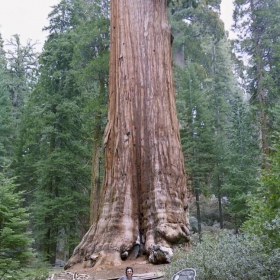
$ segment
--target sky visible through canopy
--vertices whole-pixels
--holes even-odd
[[[42,31],[43,27],[48,25],[48,15],[51,11],[51,6],[58,4],[61,1],[57,0],[0,0],[0,33],[2,34],[2,38],[6,41],[10,39],[12,35],[19,34],[23,45],[26,44],[27,40],[31,39],[33,43],[38,42],[37,46],[37,50],[41,52],[45,39],[48,34],[46,31]],[[232,23],[232,13],[233,9],[232,0],[222,0],[221,10],[221,17],[225,24],[226,30],[230,31],[230,27]]]
[[[38,41],[37,50],[41,51],[43,45],[48,32],[42,30],[44,26],[48,26],[48,14],[52,11],[51,6],[56,5],[60,0],[0,0],[0,32],[2,35],[2,37],[5,41],[10,39],[13,34],[20,34],[21,42],[24,46],[29,38],[34,42]]]

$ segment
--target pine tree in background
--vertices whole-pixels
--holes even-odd
[[[256,192],[252,193],[249,198],[250,212],[250,218],[244,223],[243,228],[247,233],[255,234],[261,237],[263,242],[268,250],[273,249],[280,248],[280,240],[279,236],[280,224],[280,199],[279,201],[280,194],[279,167],[280,161],[279,132],[273,134],[277,139],[271,147],[273,153],[270,154],[269,158],[269,169],[262,170],[260,181],[260,185]]]
[[[213,167],[213,153],[213,133],[210,120],[210,114],[205,96],[200,84],[200,82],[203,78],[204,72],[198,72],[202,68],[198,65],[187,60],[186,65],[183,70],[176,69],[175,73],[175,77],[177,93],[177,100],[178,116],[181,127],[180,129],[182,145],[185,159],[186,171],[189,176],[188,181],[191,185],[191,187],[196,199],[196,214],[198,222],[198,233],[201,234],[201,221],[200,200],[200,196],[203,192],[205,195],[208,191],[209,176]]]
[[[90,154],[91,146],[90,133],[87,126],[87,114],[85,114],[84,108],[89,100],[79,90],[76,74],[71,65],[77,36],[74,30],[80,19],[76,17],[77,13],[83,15],[81,1],[63,1],[54,8],[50,16],[50,25],[47,29],[52,32],[44,46],[44,50],[39,59],[40,66],[39,70],[40,74],[35,90],[31,94],[24,115],[24,122],[21,127],[21,144],[18,155],[17,171],[20,175],[19,182],[22,189],[28,190],[28,201],[31,205],[32,217],[32,225],[37,248],[50,263],[54,264],[57,251],[60,258],[67,258],[68,250],[72,251],[74,245],[88,227],[88,218],[90,183],[90,171],[91,165]]]
[[[93,143],[93,161],[98,161],[97,165],[93,164],[92,169],[102,171],[101,158],[103,131],[106,121],[108,70],[109,22],[107,1],[61,1],[50,14],[50,25],[44,29],[51,31],[40,58],[39,78],[34,91],[31,94],[23,115],[16,166],[20,188],[29,191],[27,198],[33,212],[32,219],[33,230],[37,249],[53,264],[57,250],[58,257],[67,259],[68,251],[72,252],[74,246],[88,228],[89,220],[89,192],[95,193],[90,189],[91,167],[91,152]],[[93,186],[99,179],[98,188],[102,179],[99,174],[92,181]],[[98,201],[99,196],[95,195],[93,200]],[[95,210],[91,210],[91,220]],[[92,203],[91,209],[97,206]]]
[[[226,84],[230,76],[230,70],[224,71],[226,67],[222,68],[223,62],[223,57],[219,58],[220,54],[217,54],[222,43],[222,39],[224,35],[224,29],[223,24],[219,18],[218,11],[220,7],[220,2],[214,1],[206,2],[202,1],[196,10],[184,9],[179,5],[173,9],[171,17],[173,25],[175,39],[174,42],[174,52],[175,62],[179,60],[179,65],[184,65],[186,59],[196,65],[197,72],[200,86],[197,88],[195,96],[200,96],[200,102],[202,107],[203,101],[207,101],[207,107],[204,106],[204,112],[208,111],[206,119],[204,123],[209,122],[206,126],[208,130],[207,136],[204,140],[207,151],[204,157],[208,159],[206,166],[208,170],[204,175],[204,180],[207,184],[208,193],[214,192],[219,197],[219,203],[221,226],[223,225],[222,218],[221,195],[220,191],[224,176],[223,171],[225,156],[225,145],[224,122],[227,120],[226,113],[229,109],[226,101],[228,97],[226,95],[230,96],[230,91],[228,92],[230,85]],[[200,146],[201,151],[204,151],[203,145]],[[192,163],[185,162],[187,166]],[[190,91],[186,86],[185,91]],[[187,101],[190,107],[191,102]],[[201,161],[202,166],[205,161]],[[212,191],[210,188],[212,182]],[[199,196],[196,194],[197,200]]]
[[[29,231],[29,215],[23,205],[26,205],[25,196],[25,192],[18,192],[19,186],[15,184],[15,178],[10,178],[15,172],[14,165],[16,145],[20,137],[19,132],[19,127],[22,120],[22,112],[30,90],[32,86],[36,62],[36,56],[33,51],[33,47],[30,42],[26,46],[22,46],[16,34],[9,42],[11,48],[5,53],[2,40],[0,37],[0,279],[27,279],[21,274],[30,263],[33,256],[31,249],[32,241],[31,234]]]
[[[76,30],[76,44],[72,64],[80,91],[87,101],[84,108],[84,114],[88,116],[84,120],[88,120],[85,124],[87,128],[93,134],[92,140],[93,144],[92,155],[91,196],[90,203],[90,218],[89,225],[93,224],[97,217],[97,211],[100,200],[101,189],[101,185],[103,177],[104,157],[103,152],[103,139],[104,131],[107,119],[107,109],[108,97],[107,93],[108,89],[109,61],[109,1],[97,1],[87,6],[86,15],[87,20],[81,23]]]
[[[64,34],[75,28],[80,23],[86,19],[85,14],[85,8],[86,0],[80,0],[82,1],[74,0],[61,0],[58,4],[53,6],[53,10],[49,13],[48,17],[49,21],[49,25],[42,30],[49,30],[49,37],[60,34]]]
[[[248,199],[250,208],[249,219],[244,223],[243,228],[246,232],[258,235],[269,250],[280,248],[280,240],[279,236],[280,224],[280,201],[279,174],[280,152],[279,139],[280,135],[279,131],[280,123],[280,107],[277,103],[270,112],[274,119],[271,138],[272,144],[270,148],[271,150],[267,160],[268,164],[268,168],[261,170],[261,174],[258,187],[254,192],[252,192]]]
[[[211,185],[212,191],[218,199],[219,217],[220,227],[224,228],[224,217],[222,205],[222,197],[224,196],[221,190],[225,180],[225,167],[226,161],[227,139],[225,129],[225,127],[228,121],[228,115],[230,114],[229,99],[232,93],[231,88],[231,84],[230,65],[225,63],[224,58],[226,51],[223,47],[224,45],[224,39],[217,42],[213,41],[203,47],[205,51],[211,58],[211,70],[207,79],[206,78],[207,90],[207,94],[209,102],[209,110],[211,111],[212,123],[214,130],[214,166],[211,178]]]
[[[187,60],[189,65],[193,65],[192,76],[184,78],[190,81],[189,85],[185,85],[184,90],[185,94],[193,97],[185,100],[187,107],[192,108],[188,115],[189,117],[189,129],[192,133],[191,138],[182,137],[183,147],[190,147],[185,152],[191,147],[193,157],[195,152],[199,159],[190,158],[186,157],[186,166],[193,166],[189,169],[192,170],[190,178],[195,177],[200,177],[200,181],[195,179],[196,185],[200,184],[200,188],[196,187],[196,197],[198,224],[200,224],[199,203],[199,194],[203,185],[204,187],[204,194],[209,194],[214,192],[219,198],[220,215],[221,225],[223,224],[222,219],[221,195],[218,193],[224,177],[222,168],[225,157],[221,155],[225,152],[224,143],[225,137],[221,127],[226,119],[226,94],[230,95],[226,90],[221,91],[227,81],[223,81],[228,72],[223,72],[224,69],[218,69],[218,65],[222,65],[223,57],[219,57],[216,50],[222,44],[221,41],[224,35],[224,28],[218,13],[220,6],[220,1],[202,1],[196,10],[186,9],[182,3],[174,7],[171,14],[171,21],[175,39],[173,44],[175,63],[182,67]],[[183,108],[178,107],[180,123],[182,123],[180,116],[185,113]],[[198,127],[201,129],[199,138],[196,136]],[[181,98],[179,93],[177,103],[179,107]],[[191,82],[193,86],[197,83],[195,88],[190,87]],[[194,112],[198,113],[194,119]],[[196,123],[196,129],[194,130],[194,123]],[[200,169],[195,163],[199,163]],[[196,104],[192,105],[194,99]],[[198,176],[197,173],[204,173]]]
[[[11,100],[9,90],[8,88],[9,84],[9,74],[7,70],[7,63],[5,55],[5,52],[3,48],[3,42],[1,38],[1,33],[0,35],[0,172],[4,172],[4,168],[7,172],[7,167],[11,164],[12,158],[12,150],[11,139],[14,134],[14,128],[13,124]]]
[[[279,83],[278,79],[279,53],[279,22],[278,16],[280,11],[279,1],[275,0],[267,1],[259,0],[255,1],[245,0],[234,1],[235,8],[234,12],[235,30],[239,37],[235,42],[235,50],[246,59],[248,64],[247,79],[247,83],[248,91],[251,97],[251,103],[255,110],[255,119],[259,126],[264,166],[266,165],[266,156],[270,151],[270,141],[271,129],[274,119],[273,115],[270,112],[274,105],[279,102]]]
[[[16,189],[13,179],[9,179],[0,172],[0,279],[20,279],[17,278],[21,268],[25,267],[30,261],[30,259],[33,255],[31,249],[32,240],[30,237],[30,233],[27,231],[29,216],[25,208],[20,207],[23,201],[23,193],[17,193],[15,189]]]
[[[9,47],[7,52],[5,53],[6,67],[4,78],[6,82],[5,91],[8,90],[8,98],[6,98],[7,105],[4,107],[8,115],[6,115],[6,120],[9,124],[6,133],[8,134],[4,134],[5,140],[8,144],[6,148],[6,153],[9,152],[10,168],[5,170],[11,175],[16,177],[19,175],[15,170],[18,145],[21,140],[20,129],[21,123],[23,116],[23,111],[26,105],[29,95],[37,80],[36,76],[37,72],[37,54],[34,49],[35,45],[30,41],[25,45],[21,44],[19,35],[15,35],[6,43]]]
[[[201,149],[204,158],[201,162],[201,166],[208,166],[204,171],[204,194],[215,194],[218,200],[219,215],[211,218],[219,220],[220,227],[224,227],[224,218],[227,226],[238,228],[249,212],[246,200],[248,192],[257,186],[253,176],[257,176],[258,156],[256,128],[249,118],[250,113],[246,108],[246,100],[241,98],[238,82],[240,73],[242,74],[242,69],[231,50],[230,44],[224,36],[223,24],[220,20],[217,12],[219,8],[219,1],[213,1],[206,3],[202,1],[196,10],[185,9],[179,4],[173,7],[171,14],[171,19],[174,37],[173,48],[175,63],[182,68],[187,63],[187,73],[175,68],[175,78],[178,94],[177,99],[178,115],[182,126],[186,121],[186,114],[189,118],[189,130],[195,120],[189,110],[194,99],[201,109],[196,118],[201,117],[201,111],[205,114],[205,122],[197,121],[197,123],[209,123],[203,127],[209,130],[205,133],[204,144],[198,141],[195,146],[192,137],[187,138],[184,129],[181,130],[184,153],[187,154],[188,146],[194,149]],[[186,156],[186,166],[191,170],[193,163],[191,157]],[[239,145],[244,145],[244,152],[240,158],[237,157],[240,150]],[[246,157],[247,169],[240,166]],[[247,137],[240,134],[242,129],[248,133]],[[242,108],[242,115],[238,116],[237,108]],[[234,177],[234,172],[239,170],[238,178]],[[197,83],[196,87],[190,88],[188,79],[193,86]],[[188,97],[193,90],[193,99]],[[226,205],[223,203],[228,200],[232,201]],[[193,70],[189,72],[190,64]],[[189,180],[193,177],[191,171]],[[202,213],[202,220],[206,218]],[[184,96],[188,98],[183,102]],[[198,167],[192,169],[198,171]]]
[[[224,202],[225,213],[230,216],[230,222],[237,232],[245,220],[248,219],[249,212],[248,195],[252,193],[255,193],[258,186],[257,178],[260,165],[260,154],[257,128],[252,121],[251,113],[248,104],[243,101],[239,92],[232,96],[230,101],[231,109],[231,116],[229,119],[228,127],[226,129],[228,141],[227,160],[225,169],[226,181],[222,187],[222,192],[226,199]]]
[[[19,35],[14,35],[8,42],[9,48],[6,54],[7,66],[8,71],[10,76],[9,83],[9,87],[10,97],[12,101],[13,109],[13,117],[19,123],[23,108],[27,101],[29,92],[36,82],[37,58],[37,54],[34,49],[35,44],[30,41],[25,46],[21,44]]]
[[[170,22],[172,26],[172,32],[174,37],[173,48],[173,56],[176,64],[182,67],[186,59],[197,63],[205,69],[205,73],[207,73],[211,67],[211,54],[210,56],[203,51],[202,47],[203,41],[207,44],[209,40],[219,41],[224,35],[224,26],[219,17],[220,1],[218,0],[209,1],[201,0],[196,10],[184,5],[184,1],[173,1],[177,4],[172,7],[170,14]]]
[[[246,80],[247,90],[250,96],[250,104],[251,109],[254,113],[254,117],[251,123],[255,122],[257,125],[261,142],[262,160],[263,166],[266,170],[262,172],[260,186],[257,190],[253,191],[249,201],[251,207],[249,221],[245,223],[245,229],[250,232],[263,236],[268,235],[279,247],[279,239],[277,238],[279,214],[274,206],[272,202],[277,195],[277,176],[278,148],[277,143],[279,140],[279,117],[278,113],[279,109],[279,48],[279,16],[280,8],[279,1],[274,0],[268,1],[249,1],[243,0],[234,2],[235,8],[234,14],[235,26],[235,30],[238,35],[238,39],[234,42],[235,49],[246,58],[247,66],[248,67]],[[250,176],[248,181],[244,182],[245,187],[250,180]]]

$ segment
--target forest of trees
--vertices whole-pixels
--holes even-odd
[[[197,256],[219,244],[231,244],[233,239],[224,234],[214,238],[206,235],[210,228],[224,232],[232,232],[252,239],[236,240],[234,255],[238,256],[238,247],[247,248],[252,260],[252,274],[246,274],[241,268],[230,273],[230,265],[219,266],[235,277],[219,275],[219,269],[206,254],[201,257],[208,266],[190,255],[185,262],[198,270],[202,279],[279,279],[280,241],[280,91],[280,0],[234,0],[233,29],[237,37],[231,41],[219,16],[221,0],[207,0],[193,1],[183,0],[171,1],[161,0],[168,2],[168,14],[172,32],[173,70],[181,142],[187,180],[185,189],[188,193],[191,242],[199,241],[194,247]],[[49,15],[49,25],[45,28],[49,33],[41,54],[36,53],[34,44],[30,40],[25,46],[21,43],[19,35],[15,35],[6,42],[0,37],[0,279],[25,279],[22,271],[34,258],[54,264],[57,258],[67,261],[82,238],[97,218],[104,174],[104,132],[107,122],[109,77],[110,29],[110,0],[61,0]],[[171,274],[185,267],[180,254],[174,260],[174,270],[170,270]],[[225,254],[232,256],[229,246],[223,248]]]

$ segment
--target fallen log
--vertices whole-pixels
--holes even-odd
[[[66,272],[59,273],[57,274],[53,274],[46,279],[47,280],[93,280],[94,278],[87,274],[83,274],[75,272],[73,273],[68,271]]]
[[[121,277],[108,278],[104,279],[95,279],[93,275],[93,277],[87,274],[83,274],[75,272],[74,273],[67,271],[65,272],[60,273],[56,274],[53,274],[46,279],[47,280],[117,280]],[[139,280],[147,280],[160,279],[164,279],[162,273],[145,273],[143,274],[135,274],[134,277],[135,277]]]
[[[132,276],[137,278],[137,280],[146,280],[159,279],[163,279],[163,273],[146,273],[142,274],[132,274],[134,275]],[[98,279],[101,280],[117,280],[121,277],[114,277],[115,278]]]

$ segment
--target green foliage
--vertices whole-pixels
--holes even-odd
[[[190,7],[197,8],[199,4],[199,0],[167,0],[167,4],[170,5],[172,5],[181,4],[183,8],[188,8]]]
[[[61,0],[58,4],[52,7],[53,9],[49,15],[48,14],[49,22],[49,26],[44,28],[44,30],[49,30],[49,31],[51,35],[65,33],[69,31],[79,24],[82,20],[85,20],[85,6],[83,5],[85,1],[71,0]]]
[[[46,264],[42,262],[37,259],[32,259],[31,263],[26,267],[20,267],[16,270],[10,270],[4,277],[0,278],[2,280],[46,280],[49,275],[49,268]]]
[[[16,270],[10,270],[4,277],[0,278],[2,280],[46,280],[49,275],[49,267],[44,263],[36,259],[33,259],[30,264],[26,267],[20,267]]]
[[[279,134],[278,132],[274,134],[275,139],[275,143],[272,147],[272,153],[269,157],[269,168],[263,171],[260,180],[260,186],[257,190],[257,192],[252,193],[249,198],[250,210],[250,219],[244,223],[244,228],[246,231],[251,232],[260,236],[266,236],[267,238],[266,244],[273,248],[280,248],[280,238],[279,234],[280,226],[280,178],[279,176],[280,172],[280,155]]]
[[[23,193],[15,193],[15,185],[12,179],[8,179],[0,172],[0,279],[6,279],[7,276],[15,273],[19,269],[26,266],[30,261],[30,259],[33,255],[31,249],[31,244],[32,240],[29,236],[31,234],[27,231],[29,215],[26,210],[26,209],[20,206],[23,201]]]
[[[44,50],[39,59],[40,64],[38,81],[35,88],[30,95],[24,111],[18,151],[17,161],[14,165],[19,176],[18,181],[21,189],[28,190],[27,200],[31,207],[32,215],[31,219],[36,248],[41,251],[46,259],[53,263],[57,250],[63,250],[59,253],[71,253],[89,226],[89,206],[91,171],[91,158],[93,141],[97,139],[101,144],[103,128],[106,122],[106,92],[108,80],[109,34],[108,5],[107,1],[96,1],[92,5],[84,1],[61,1],[54,9],[50,16],[50,35],[44,46]]]
[[[36,268],[27,268],[19,270],[18,272],[12,275],[11,276],[9,279],[14,280],[46,280],[49,275],[49,271],[47,267],[40,267]]]
[[[10,103],[9,92],[8,88],[9,78],[8,72],[6,68],[6,60],[4,50],[0,47],[0,172],[9,165],[11,161],[11,140],[10,138],[13,133],[12,116],[12,109]],[[0,42],[1,44],[1,37]]]
[[[207,88],[208,103],[211,116],[211,124],[214,130],[213,137],[214,146],[213,151],[213,168],[210,181],[211,183],[211,192],[215,194],[219,201],[221,228],[223,225],[223,218],[221,208],[221,199],[223,196],[221,188],[225,181],[226,153],[228,146],[228,138],[226,134],[226,127],[230,113],[229,99],[233,93],[233,75],[231,72],[231,64],[227,47],[227,43],[224,39],[217,41],[212,39],[208,43],[203,41],[203,49],[205,53],[211,57],[211,62],[210,67],[208,70],[208,76],[205,80],[205,85]]]
[[[29,92],[33,85],[34,85],[37,59],[36,53],[34,51],[34,45],[29,41],[26,46],[23,46],[18,35],[14,35],[8,43],[10,49],[6,52],[4,52],[2,39],[0,37],[0,159],[1,169],[9,166],[14,158],[14,153],[17,138],[18,140],[19,126],[22,115],[22,111],[27,100]],[[11,173],[11,171],[6,168],[5,172]]]
[[[256,181],[259,152],[258,154],[257,129],[250,118],[251,116],[246,104],[242,99],[237,79],[233,71],[236,66],[229,42],[224,37],[224,27],[217,12],[221,1],[201,1],[201,5],[196,10],[186,9],[179,3],[175,6],[170,16],[174,37],[173,49],[175,60],[179,57],[179,65],[185,64],[185,69],[175,68],[175,80],[177,91],[177,104],[178,116],[181,127],[181,136],[186,168],[189,178],[189,185],[196,194],[196,204],[198,205],[199,194],[209,195],[214,194],[218,199],[216,206],[219,210],[220,216],[218,220],[223,228],[223,216],[231,217],[227,224],[239,228],[248,215],[248,206],[246,199],[248,192],[257,187]],[[230,202],[222,206],[222,197],[226,197]]]
[[[195,244],[187,251],[177,250],[173,258],[172,263],[165,267],[166,279],[171,279],[172,275],[186,267],[190,267],[196,269],[197,275],[197,279],[202,280],[221,280],[228,279],[237,280],[244,279],[248,280],[269,279],[279,279],[280,275],[279,265],[280,257],[280,252],[279,248],[268,251],[263,240],[253,235],[233,235],[225,231],[224,231],[214,236],[208,235],[204,235],[202,243]]]
[[[200,88],[200,84],[201,74],[199,73],[200,67],[196,64],[188,61],[183,71],[178,68],[175,72],[175,77],[177,92],[178,92],[176,101],[177,103],[179,121],[181,125],[181,138],[183,150],[185,156],[187,171],[191,176],[193,191],[196,182],[196,189],[198,185],[201,193],[203,186],[207,185],[207,176],[211,170],[211,164],[213,144],[213,132],[210,123],[210,117],[207,103],[207,99],[204,93]]]
[[[75,30],[76,38],[76,42],[73,55],[73,59],[71,64],[79,89],[82,94],[85,101],[83,113],[86,114],[85,119],[89,131],[93,131],[93,139],[98,141],[101,145],[103,133],[107,118],[107,98],[109,67],[109,28],[110,24],[109,19],[109,5],[108,1],[95,1],[92,5],[87,8],[88,19],[79,25]]]
[[[29,198],[32,205],[32,222],[37,246],[43,247],[47,258],[54,257],[56,244],[61,237],[68,241],[65,246],[72,247],[78,242],[80,231],[87,226],[87,211],[89,202],[90,172],[91,168],[90,164],[90,131],[85,130],[83,108],[86,101],[79,92],[71,66],[74,44],[73,36],[69,34],[60,34],[62,35],[51,36],[45,45],[45,49],[40,58],[41,65],[40,70],[41,74],[35,90],[31,93],[25,113],[25,121],[22,127],[22,137],[21,150],[19,154],[19,174],[23,174],[22,179],[27,175],[27,181],[22,181],[20,186],[26,189],[31,187],[36,189]],[[26,167],[21,168],[22,164]]]
[[[178,94],[177,97],[177,106],[179,121],[182,127],[181,132],[181,136],[187,171],[191,175],[190,179],[192,183],[197,182],[196,189],[200,185],[199,189],[206,191],[206,187],[209,182],[209,175],[213,166],[214,128],[212,124],[213,119],[210,108],[207,104],[212,101],[209,93],[213,82],[211,54],[209,55],[205,49],[205,45],[212,46],[214,41],[221,37],[223,33],[223,28],[215,28],[221,23],[217,13],[212,11],[212,7],[219,8],[219,3],[201,1],[201,5],[196,10],[186,9],[178,2],[170,16],[174,37],[173,47],[174,57],[181,56],[183,63],[187,62],[182,72],[179,67],[175,69],[175,81]],[[212,81],[209,87],[209,81]]]
[[[196,9],[189,9],[183,5],[180,1],[174,3],[174,7],[172,8],[170,16],[170,20],[172,27],[172,32],[176,40],[180,40],[178,41],[182,44],[184,41],[185,47],[186,57],[193,59],[195,55],[194,61],[198,63],[198,59],[202,59],[203,55],[205,60],[200,61],[203,66],[208,62],[210,57],[205,56],[205,54],[197,52],[202,48],[198,45],[198,41],[201,43],[207,35],[208,36],[215,41],[219,41],[225,34],[224,25],[219,16],[218,12],[220,8],[220,0],[216,0],[212,1],[201,0],[200,3]],[[176,37],[179,32],[181,36]],[[186,36],[190,36],[188,41]]]
[[[9,49],[6,54],[7,64],[7,69],[9,72],[9,88],[10,96],[14,110],[14,117],[18,119],[21,115],[23,106],[25,105],[28,98],[28,94],[36,82],[37,66],[37,54],[34,49],[36,43],[29,41],[25,46],[21,44],[19,35],[14,35],[8,42]]]
[[[235,50],[247,59],[246,84],[252,106],[255,112],[255,120],[258,124],[261,135],[263,154],[268,154],[271,143],[270,137],[273,130],[275,117],[271,113],[275,105],[279,103],[279,54],[280,46],[278,38],[279,34],[279,22],[278,17],[280,10],[279,0],[263,1],[236,0],[234,4],[235,8],[233,16],[235,24],[234,25],[235,31],[238,35],[238,39],[234,41]],[[266,164],[264,159],[264,165]]]
[[[237,93],[234,97],[233,95],[230,102],[231,108],[231,114],[228,125],[226,129],[228,139],[227,160],[225,168],[226,180],[221,189],[223,195],[227,197],[228,201],[225,205],[225,212],[230,215],[232,223],[237,230],[241,225],[248,217],[249,211],[249,207],[247,202],[248,194],[255,191],[258,185],[257,181],[260,163],[259,157],[260,153],[259,148],[259,143],[256,126],[253,124],[251,115],[248,107]]]

